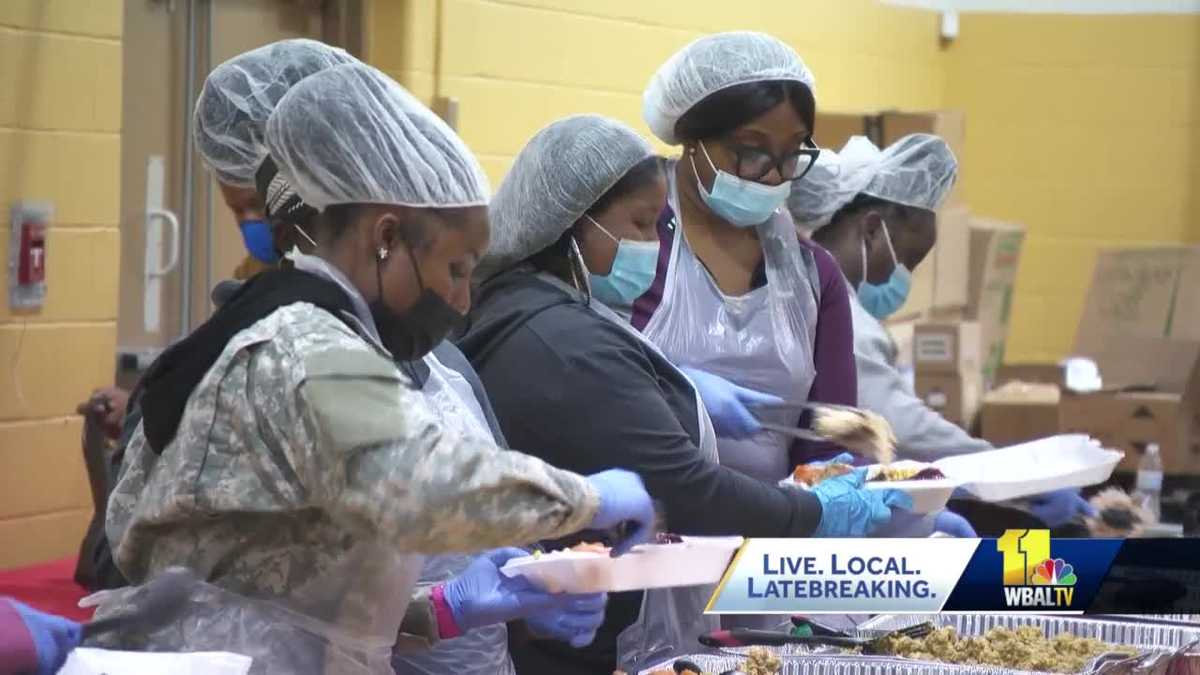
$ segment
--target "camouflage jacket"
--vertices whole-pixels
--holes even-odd
[[[419,632],[433,638],[429,612],[408,605],[422,554],[466,552],[560,536],[585,528],[598,509],[598,496],[583,478],[440,423],[437,414],[388,356],[332,315],[304,302],[282,308],[235,336],[189,399],[176,436],[159,457],[151,451],[140,428],[135,432],[107,511],[107,532],[119,567],[134,584],[143,583],[168,566],[186,566],[208,582],[212,607],[122,646],[159,649],[225,649],[280,663],[297,648],[264,637],[289,622],[328,643],[344,642],[365,652],[390,651],[407,609],[425,619]],[[235,604],[266,607],[262,626],[247,628],[255,612],[228,616]],[[351,672],[334,664],[333,655],[304,657],[324,660],[326,672]],[[294,661],[271,672],[310,666]]]

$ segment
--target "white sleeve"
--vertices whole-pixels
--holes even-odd
[[[893,427],[898,440],[897,451],[898,458],[925,461],[932,461],[943,457],[973,453],[993,449],[988,442],[973,437],[929,407],[918,397],[894,365],[890,341],[881,325],[868,326],[856,316],[855,327],[855,358],[858,381],[859,406],[882,414]]]

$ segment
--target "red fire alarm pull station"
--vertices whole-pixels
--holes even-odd
[[[43,203],[18,202],[11,208],[11,229],[8,272],[10,291],[10,307],[15,308],[35,308],[43,306],[46,292],[45,273],[47,252],[46,243],[47,230],[52,214],[51,205]]]

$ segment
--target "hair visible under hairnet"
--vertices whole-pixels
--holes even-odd
[[[861,193],[892,203],[934,211],[939,208],[955,183],[957,175],[957,160],[947,144],[939,137],[928,134],[912,134],[903,137],[881,151],[864,136],[851,137],[840,153],[823,150],[816,164],[803,179],[794,183],[788,202],[789,208],[798,226],[811,232],[828,225],[835,214]]]
[[[815,93],[815,78],[795,51],[785,43],[767,34],[747,31],[737,31],[714,34],[695,40],[669,58],[652,77],[643,95],[643,117],[653,133],[665,143],[673,145],[679,143],[675,128],[681,116],[706,97],[722,89],[741,84],[760,81],[794,81],[802,83]]]
[[[243,188],[255,188],[255,173],[265,157],[264,131],[267,120],[282,97],[297,83],[312,74],[339,64],[358,62],[343,50],[310,39],[292,39],[277,42],[243,53],[217,66],[208,76],[195,106],[193,135],[199,153],[222,183]]]
[[[597,115],[577,115],[557,121],[539,131],[519,153],[490,205],[491,241],[488,252],[479,267],[481,279],[493,275],[553,244],[633,167],[655,153],[647,141],[621,122]]]
[[[423,104],[387,75],[363,63],[338,65],[306,78],[285,95],[268,121],[266,132],[267,147],[281,174],[305,203],[321,211],[331,205],[364,203],[418,207],[458,207],[487,205],[489,193],[487,178],[477,160],[456,133]]]

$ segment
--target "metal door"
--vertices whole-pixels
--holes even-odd
[[[310,37],[343,46],[357,54],[361,47],[361,0],[129,0],[125,6],[123,44],[122,227],[122,255],[118,333],[118,380],[126,385],[165,347],[205,320],[210,312],[209,291],[216,282],[228,277],[245,254],[237,226],[191,143],[191,112],[206,75],[219,63],[249,49],[285,38]]]

